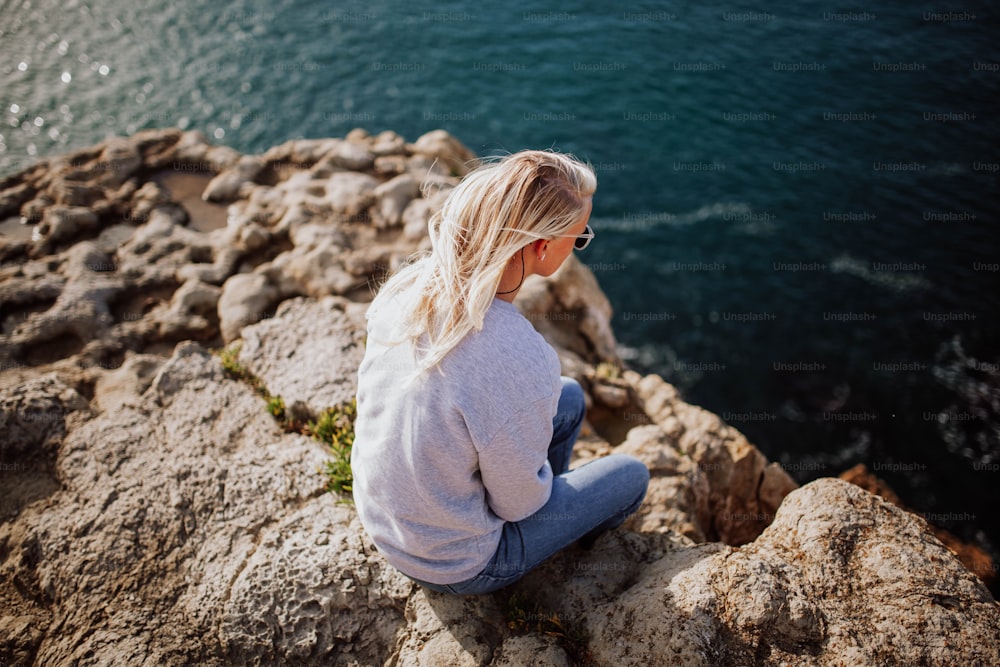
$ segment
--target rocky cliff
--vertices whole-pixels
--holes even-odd
[[[425,245],[427,220],[474,156],[441,130],[408,143],[394,133],[290,142],[253,157],[210,144],[198,132],[147,131],[43,163],[0,181],[0,221],[9,218],[0,237],[0,480],[0,664],[257,665],[1000,665],[1000,609],[984,585],[932,533],[925,521],[842,479],[822,479],[801,488],[719,417],[687,403],[662,378],[622,369],[610,323],[611,306],[588,269],[572,259],[550,280],[531,278],[517,301],[523,312],[558,350],[565,373],[579,378],[588,391],[588,418],[576,463],[613,451],[628,452],[648,463],[652,478],[647,501],[633,519],[586,551],[570,547],[506,592],[464,599],[424,592],[387,566],[361,529],[352,507],[328,491],[322,470],[330,450],[289,423],[304,423],[352,397],[364,340],[363,313],[380,278]],[[283,419],[274,419],[262,394],[283,399]],[[228,372],[218,351],[225,345],[241,371]]]

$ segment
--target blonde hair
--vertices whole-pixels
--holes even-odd
[[[469,332],[481,330],[510,258],[532,241],[564,235],[582,219],[588,198],[596,191],[596,177],[591,167],[571,156],[551,151],[525,150],[485,162],[467,175],[449,194],[441,209],[428,222],[432,251],[427,255],[403,267],[381,287],[369,310],[369,318],[384,307],[402,311],[397,339],[387,344],[411,343],[417,358],[418,374],[435,367]]]

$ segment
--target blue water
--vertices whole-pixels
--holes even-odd
[[[600,177],[593,215],[598,239],[583,255],[616,307],[614,327],[631,365],[667,376],[691,400],[723,415],[802,482],[864,462],[888,480],[910,505],[951,529],[986,546],[1000,545],[996,508],[1000,454],[1000,236],[997,231],[1000,64],[997,9],[968,2],[918,3],[875,9],[842,8],[811,0],[773,10],[732,4],[646,3],[622,12],[591,1],[563,13],[541,13],[525,1],[486,7],[443,2],[426,11],[402,2],[320,4],[300,0],[211,3],[107,0],[101,3],[23,0],[5,3],[0,10],[0,176],[46,156],[145,128],[171,126],[201,130],[218,142],[251,153],[296,137],[341,136],[354,127],[395,130],[410,140],[443,126],[480,154],[542,146],[573,152],[594,164]]]

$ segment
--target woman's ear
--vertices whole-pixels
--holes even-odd
[[[533,249],[536,258],[540,261],[544,260],[547,249],[548,244],[548,240],[544,239],[540,239],[533,242]]]

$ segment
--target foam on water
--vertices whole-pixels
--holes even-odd
[[[841,255],[830,261],[830,267],[833,272],[855,276],[874,286],[897,291],[927,289],[931,287],[931,282],[914,271],[920,271],[917,267],[906,268],[910,264],[898,263],[864,262],[848,255]],[[896,270],[896,266],[903,267]]]

